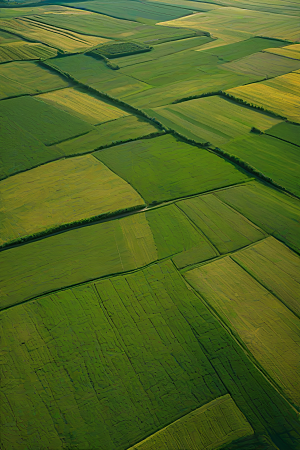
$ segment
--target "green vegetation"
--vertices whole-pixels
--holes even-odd
[[[216,196],[242,214],[269,234],[274,236],[296,251],[300,253],[300,239],[299,228],[300,208],[299,201],[287,195],[263,185],[259,183],[252,182],[244,185],[220,191],[215,194]]]
[[[6,99],[4,98],[14,97],[26,94],[33,94],[67,87],[69,84],[67,80],[47,69],[41,67],[35,63],[23,61],[21,62],[12,62],[0,65],[0,99]]]
[[[129,183],[139,192],[148,204],[157,203],[207,191],[249,180],[248,176],[237,169],[231,164],[206,151],[177,140],[169,134],[149,140],[140,140],[132,143],[124,144],[105,150],[95,152],[94,156],[104,163],[112,170]]]
[[[299,256],[294,253],[284,245],[274,238],[270,237],[250,247],[240,251],[232,255],[233,259],[264,286],[267,290],[271,292],[285,304],[296,315],[300,318],[300,306],[294,294],[300,290],[300,260]]]
[[[222,202],[213,194],[209,194],[184,200],[177,203],[178,207],[183,211],[212,243],[217,248],[220,253],[227,253],[248,245],[256,241],[261,239],[265,236],[264,232],[256,227],[243,216]]]
[[[2,179],[19,172],[27,170],[53,160],[61,158],[63,156],[55,146],[49,148],[31,134],[3,115],[0,117],[1,123],[0,146],[1,150],[0,155],[0,179]]]
[[[221,145],[234,139],[245,135],[248,136],[252,126],[258,126],[264,131],[268,129],[271,124],[277,125],[279,120],[249,108],[241,106],[225,98],[215,95],[163,107],[145,110],[150,117],[155,117],[165,126],[176,131],[188,138],[200,143],[209,142],[216,146]]]
[[[299,333],[300,321],[291,311],[284,306],[282,302],[257,282],[244,270],[229,257],[225,257],[209,264],[185,273],[185,277],[215,311],[221,319],[243,343],[262,367],[265,373],[279,386],[281,391],[291,402],[299,407],[300,403],[299,389],[300,375],[297,369],[300,353],[300,344],[297,337]],[[264,268],[264,261],[261,267]]]
[[[291,143],[292,144],[300,146],[300,129],[299,125],[292,124],[287,122],[282,122],[282,123],[275,125],[271,128],[269,129],[265,132],[266,134]]]
[[[160,22],[158,21],[169,20],[191,14],[193,11],[189,9],[179,8],[175,6],[169,6],[162,4],[157,4],[154,2],[148,2],[136,0],[115,0],[105,1],[99,0],[101,1],[94,1],[72,2],[72,6],[80,9],[84,9],[104,14],[121,19],[145,22],[148,21]],[[69,3],[65,3],[66,6],[69,6]]]
[[[91,131],[94,128],[89,124],[79,119],[50,105],[29,96],[25,96],[7,100],[0,102],[0,116],[4,116],[16,123],[19,126],[27,131],[46,145],[54,144],[62,141]]]
[[[53,49],[42,44],[36,43],[31,43],[20,41],[0,45],[0,63],[19,60],[25,60],[46,59],[52,57],[56,57],[57,53],[56,49]]]
[[[88,53],[88,54],[99,56],[104,56],[108,58],[115,58],[123,56],[131,55],[133,54],[147,52],[153,48],[147,45],[133,42],[118,42],[116,43],[112,43],[104,44],[97,48]]]
[[[253,435],[253,431],[250,425],[238,409],[229,394],[218,398],[183,417],[131,448],[128,450],[162,450],[167,449],[171,444],[173,450],[180,450],[185,447],[191,450],[214,449],[239,438]],[[208,430],[207,423],[212,423],[212,428]]]
[[[300,197],[300,187],[299,172],[300,168],[299,157],[299,150],[297,146],[283,141],[267,135],[253,135],[248,138],[238,139],[222,146],[222,150],[237,157],[246,162],[272,180],[278,185],[282,186],[288,191]]]

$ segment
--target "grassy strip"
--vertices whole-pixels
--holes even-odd
[[[0,251],[9,247],[25,243],[29,241],[35,240],[41,238],[46,237],[50,234],[54,234],[60,231],[67,229],[72,229],[82,225],[90,224],[107,219],[116,218],[114,217],[135,211],[144,209],[146,206],[146,204],[138,205],[98,215],[72,222],[66,223],[49,228],[40,232],[35,233],[7,242],[0,246]]]

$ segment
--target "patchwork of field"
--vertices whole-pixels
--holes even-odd
[[[241,106],[233,102],[216,95],[203,98],[191,100],[174,105],[169,105],[161,108],[145,110],[149,116],[153,116],[158,120],[166,127],[174,130],[188,138],[202,143],[209,142],[214,145],[218,146],[240,137],[245,136],[250,136],[250,131],[252,127],[258,128],[262,131],[266,131],[270,126],[274,126],[280,123],[280,119],[275,118],[247,107]]]
[[[299,162],[300,4],[294,0],[84,0],[32,3],[28,0],[4,1],[0,2],[0,314],[1,325],[0,446],[3,450],[75,449],[86,450],[300,450],[300,300],[300,205]]]
[[[227,93],[246,102],[278,114],[296,123],[300,123],[299,114],[299,97],[300,73],[294,72],[269,80],[260,83],[256,83],[245,86],[229,89]]]
[[[281,389],[291,402],[299,406],[299,356],[300,352],[299,329],[299,319],[273,295],[255,280],[234,261],[239,259],[238,255],[233,261],[229,256],[186,273],[185,277],[207,302],[219,315],[224,322],[228,326],[236,333],[262,367]]]
[[[27,94],[33,94],[58,89],[69,86],[68,80],[64,79],[58,74],[56,74],[46,68],[40,66],[33,62],[23,61],[13,62],[0,65],[0,78],[1,82],[0,89],[0,99],[15,97]]]
[[[16,175],[1,182],[0,187],[2,201],[1,212],[1,244],[68,223],[76,222],[90,217],[103,215],[117,211],[144,205],[142,198],[123,180],[118,177],[91,155],[85,155],[56,161]]]
[[[148,204],[157,203],[208,191],[230,185],[244,182],[249,180],[249,176],[230,163],[221,159],[207,151],[176,140],[173,136],[167,135],[148,140],[140,140],[130,143],[124,144],[108,149],[95,152],[94,156],[134,187],[142,196]]]

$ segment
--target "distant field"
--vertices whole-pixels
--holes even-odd
[[[228,7],[235,7],[245,9],[255,10],[268,12],[280,14],[293,15],[300,15],[300,8],[294,0],[265,0],[262,2],[259,0],[214,0],[214,5],[220,5]],[[200,8],[202,5],[202,0],[196,0]]]
[[[106,14],[110,16],[118,18],[143,22],[145,19],[149,21],[157,22],[165,20],[170,20],[187,15],[192,14],[193,10],[181,8],[174,6],[169,6],[162,4],[157,4],[154,2],[145,2],[137,0],[134,1],[130,0],[112,0],[110,1],[88,1],[72,3],[72,6],[81,9],[89,10],[100,13]],[[70,4],[66,3],[67,7]]]
[[[147,203],[161,202],[203,192],[245,181],[249,178],[232,165],[207,151],[176,140],[173,136],[167,135],[148,140],[141,140],[93,153],[95,156],[112,170],[127,181],[140,193]]]
[[[17,42],[13,42],[6,44],[0,44],[0,63],[12,61],[23,60],[27,60],[44,59],[57,56],[57,50],[49,47],[42,44],[36,43],[32,43],[21,41]]]
[[[256,169],[290,192],[300,197],[300,181],[299,174],[300,170],[299,151],[299,147],[267,135],[254,135],[250,137],[242,139],[238,139],[222,146],[222,149],[228,153],[233,155],[248,163]]]
[[[231,252],[263,238],[266,234],[250,222],[243,216],[222,202],[213,194],[210,194],[192,198],[178,202],[177,205],[192,221],[218,250],[221,254]]]
[[[271,190],[267,187],[259,183],[250,182],[244,185],[220,191],[214,194],[224,202],[235,209],[265,231],[287,244],[291,248],[300,253],[300,235],[299,230],[300,210],[299,201],[276,190]]]
[[[128,20],[119,19],[101,14],[75,9],[76,13],[64,14],[50,13],[46,15],[34,15],[32,18],[36,21],[45,25],[46,24],[51,26],[65,28],[77,33],[89,34],[94,36],[98,36],[102,38],[131,40],[140,41],[151,45],[176,39],[195,36],[195,31],[187,29],[183,29],[178,27],[166,28],[150,25],[142,24]]]
[[[218,398],[176,421],[132,447],[128,450],[161,450],[166,449],[172,445],[172,450],[180,450],[184,448],[191,450],[200,450],[216,448],[232,442],[240,438],[253,435],[253,431],[250,425],[234,403],[229,394]],[[208,429],[207,424],[210,423],[212,428]]]
[[[256,359],[294,404],[299,405],[300,401],[299,388],[300,377],[298,368],[300,352],[299,332],[300,320],[275,297],[229,257],[226,257],[186,273],[185,277],[191,284],[216,311],[222,319],[240,338]],[[264,261],[261,268],[265,267]]]
[[[95,97],[91,94],[85,92],[79,89],[73,88],[67,88],[40,95],[37,98],[82,119],[83,120],[92,124],[96,125],[123,117],[129,115],[129,113],[114,106]]]
[[[252,84],[235,88],[229,89],[227,93],[243,100],[247,102],[274,112],[295,122],[300,123],[299,112],[300,101],[298,96],[300,83],[300,74],[296,73],[290,73],[276,78],[259,83]]]
[[[286,141],[296,145],[300,146],[300,126],[298,125],[293,124],[285,122],[282,122],[278,124],[267,130],[266,129],[266,134]]]
[[[275,294],[285,305],[300,318],[300,306],[294,293],[300,292],[300,257],[297,255],[276,239],[270,237],[246,249],[239,251],[232,255],[233,260],[243,267],[249,273],[271,292]]]
[[[82,51],[98,44],[106,42],[108,40],[102,37],[90,36],[85,33],[81,34],[76,33],[63,29],[66,23],[65,20],[66,15],[58,13],[63,19],[62,28],[57,27],[41,23],[35,20],[31,20],[27,18],[20,18],[8,20],[6,19],[0,20],[0,28],[4,30],[9,31],[33,42],[41,42],[56,48],[64,52],[71,52]]]
[[[257,76],[261,76],[267,79],[285,74],[294,70],[299,69],[300,61],[286,58],[281,56],[269,53],[264,52],[260,52],[246,57],[239,60],[224,64],[223,67],[224,69],[239,73]]]
[[[97,126],[95,130],[81,136],[62,142],[56,146],[63,155],[69,155],[80,154],[96,150],[100,147],[113,144],[114,142],[118,142],[140,138],[158,132],[158,129],[148,122],[141,120],[143,119],[130,115]]]
[[[183,27],[208,31],[218,38],[218,33],[228,29],[232,32],[244,33],[246,40],[249,36],[261,36],[279,39],[288,39],[296,42],[300,40],[299,19],[297,16],[276,14],[260,11],[243,9],[243,11],[230,5],[230,7],[223,8],[219,8],[215,10],[206,12],[205,14],[199,13],[194,15],[160,23],[160,25],[178,27]]]
[[[21,171],[26,170],[52,160],[62,157],[62,153],[55,147],[50,148],[45,146],[42,142],[8,118],[4,115],[0,117],[1,124],[0,145],[1,150],[0,155],[0,179],[7,177]]]
[[[13,121],[19,126],[24,129],[45,144],[50,145],[91,131],[94,128],[89,124],[63,111],[41,101],[29,96],[25,96],[7,100],[0,102],[0,116],[4,116]]]
[[[33,94],[62,88],[68,86],[69,82],[46,68],[43,68],[35,63],[24,61],[17,62],[12,62],[0,65],[0,79],[1,83],[0,90],[0,99],[28,94]]]
[[[1,243],[43,231],[63,224],[81,220],[127,208],[135,207],[144,203],[140,196],[123,180],[118,177],[91,155],[87,155],[56,161],[16,175],[0,182],[0,190],[2,198],[2,226]]]
[[[291,45],[280,48],[271,48],[265,49],[265,52],[276,54],[288,58],[299,60],[300,58],[300,44],[293,44],[295,45]]]
[[[250,136],[250,131],[253,126],[263,131],[267,130],[271,125],[276,125],[280,120],[246,107],[241,106],[228,100],[218,96],[209,96],[159,108],[146,110],[147,114],[156,118],[167,127],[176,131],[191,139],[201,142],[209,142],[216,146],[221,145],[241,136]]]

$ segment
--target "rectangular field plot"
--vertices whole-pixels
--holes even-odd
[[[35,63],[23,61],[21,62],[11,62],[7,64],[0,65],[0,78],[1,82],[0,91],[0,99],[4,99],[8,97],[13,97],[26,94],[34,94],[66,87],[70,84],[58,74],[56,74],[46,68],[41,67]]]
[[[264,132],[268,135],[272,136],[299,146],[300,146],[300,126],[286,122],[282,122],[278,124],[269,129]]]
[[[209,32],[217,37],[220,32],[222,34],[223,30],[229,30],[233,32],[244,34],[245,38],[239,40],[243,40],[253,36],[259,36],[277,39],[288,39],[292,41],[297,41],[300,39],[299,22],[298,16],[275,14],[269,12],[265,12],[246,9],[241,10],[240,8],[230,7],[225,7],[204,13],[193,14],[192,16],[184,17],[166,22],[161,22],[160,25],[168,26],[189,28],[209,31]]]
[[[57,13],[63,18],[63,23],[62,28],[40,23],[34,19],[39,16],[33,16],[34,20],[26,18],[19,18],[7,20],[7,19],[0,20],[0,25],[1,29],[8,31],[31,41],[43,43],[67,53],[72,52],[81,51],[101,43],[107,42],[106,38],[95,36],[90,36],[85,33],[81,34],[75,33],[65,29],[64,28],[66,24],[66,14]],[[90,14],[87,11],[86,14]]]
[[[282,56],[264,52],[260,52],[255,54],[248,56],[237,61],[233,61],[229,63],[223,64],[223,69],[229,70],[237,73],[250,75],[259,76],[266,78],[270,78],[279,76],[295,70],[299,69],[300,64],[300,60],[288,59]]]
[[[299,367],[300,345],[299,331],[300,327],[300,320],[275,297],[229,257],[225,257],[216,261],[185,273],[185,277],[200,294],[217,312],[222,319],[240,338],[263,368],[280,387],[291,402],[299,406],[300,400],[299,390],[300,374]]]
[[[299,301],[300,289],[300,258],[282,243],[272,237],[270,237],[246,249],[239,251],[232,255],[232,259],[235,261],[271,292],[275,294],[285,305],[300,318],[300,305]]]
[[[12,99],[5,100],[0,103],[0,116],[4,116],[13,121],[19,126],[24,129],[45,144],[48,145],[54,144],[62,141],[88,132],[94,129],[92,125],[52,106],[29,96],[25,96]]]
[[[57,50],[49,47],[42,44],[19,41],[0,45],[0,63],[12,61],[23,60],[27,60],[44,59],[54,57],[57,55]]]
[[[258,183],[251,182],[244,185],[220,191],[215,194],[217,197],[239,212],[265,231],[287,244],[291,248],[298,252],[300,251],[300,201],[287,195]]]
[[[70,223],[128,208],[136,207],[144,204],[142,199],[127,183],[112,172],[91,155],[87,155],[62,160],[50,163],[3,180],[0,184],[0,189],[2,200],[2,226],[1,243],[3,243],[40,232],[63,224]]]
[[[174,256],[177,266],[183,267],[188,264],[197,263],[218,255],[216,251],[203,235],[175,205],[170,205],[145,212],[130,215],[117,220],[112,220],[75,229],[15,248],[5,250],[0,253],[0,262],[3,269],[3,277],[1,287],[3,295],[1,307],[6,307],[43,293],[107,275],[132,270],[150,263],[156,260]],[[124,209],[126,206],[123,201],[118,207]],[[88,197],[87,201],[92,204]]]
[[[85,121],[95,125],[117,119],[121,117],[129,115],[129,113],[101,100],[100,99],[77,88],[67,88],[40,95],[37,98],[80,118]]]
[[[128,450],[161,450],[166,449],[172,445],[172,450],[180,450],[184,448],[195,450],[214,449],[246,436],[251,436],[253,431],[250,425],[235,404],[229,394],[218,398],[196,410],[190,413],[132,447]],[[208,424],[209,422],[212,428],[209,429]]]
[[[222,146],[222,149],[228,153],[235,156],[248,163],[257,170],[273,180],[274,182],[288,190],[290,192],[300,197],[300,180],[299,176],[300,168],[299,147],[267,135],[255,135],[248,138],[242,139],[238,139]]]
[[[211,190],[249,180],[248,176],[237,169],[231,164],[212,154],[207,151],[176,140],[170,134],[149,140],[141,140],[121,145],[94,153],[96,157],[129,183],[140,193],[147,203],[161,202]]]
[[[118,1],[113,0],[109,2],[95,1],[88,1],[72,3],[72,6],[80,9],[84,9],[123,19],[143,22],[143,19],[156,22],[165,20],[169,20],[188,15],[193,13],[192,10],[181,8],[183,7],[170,6],[153,2],[147,2],[127,0]]]
[[[73,139],[67,140],[56,146],[63,155],[67,155],[84,154],[115,143],[120,143],[124,141],[140,138],[159,132],[160,131],[151,124],[135,116],[130,115],[108,122],[96,127],[96,129],[88,133]]]
[[[220,253],[227,253],[252,243],[263,238],[266,234],[250,222],[243,216],[222,202],[213,194],[205,195],[191,198],[177,203],[178,207],[183,211],[212,243],[217,248]]]
[[[16,173],[26,170],[52,160],[58,159],[62,157],[62,153],[54,146],[51,148],[47,147],[39,140],[11,120],[4,116],[0,117],[1,122],[0,145],[1,150],[0,155],[0,179],[5,178]]]
[[[285,46],[281,48],[271,48],[265,49],[265,53],[266,52],[279,55],[284,57],[293,59],[298,60],[300,59],[300,44],[292,44],[294,45]]]
[[[196,99],[174,105],[170,105],[152,110],[153,109],[146,110],[147,114],[155,117],[165,126],[191,139],[201,142],[209,142],[217,147],[233,139],[244,135],[248,136],[252,127],[256,127],[263,131],[267,130],[270,124],[275,125],[280,122],[280,120],[246,107],[243,107],[233,102],[218,96],[213,96],[209,97]]]
[[[82,448],[96,448],[100,450],[124,450],[192,411],[226,394],[226,389],[201,348],[188,322],[182,315],[181,304],[199,301],[177,273],[173,265],[168,262],[135,273],[116,277],[50,294],[35,301],[12,308],[2,313],[2,324],[5,330],[3,343],[5,349],[11,348],[14,352],[4,351],[4,363],[11,382],[3,382],[3,389],[10,402],[1,403],[3,418],[1,441],[12,442],[19,440],[29,448],[46,447],[61,449],[67,444],[71,449],[75,444]],[[219,405],[219,414],[227,415],[231,427],[226,426],[224,418],[224,431],[219,434],[224,438],[232,426],[232,438],[244,431],[251,432],[250,426],[232,401],[227,401],[223,407]],[[11,423],[14,419],[23,424],[11,436]],[[213,430],[209,422],[202,421],[203,428],[213,435]],[[211,414],[218,415],[213,402]],[[22,409],[18,406],[22,399]]]
[[[299,115],[300,101],[299,93],[300,81],[300,74],[296,73],[290,73],[273,79],[262,82],[234,88],[227,90],[226,92],[234,97],[239,98],[246,102],[276,113],[294,122],[300,123]]]

